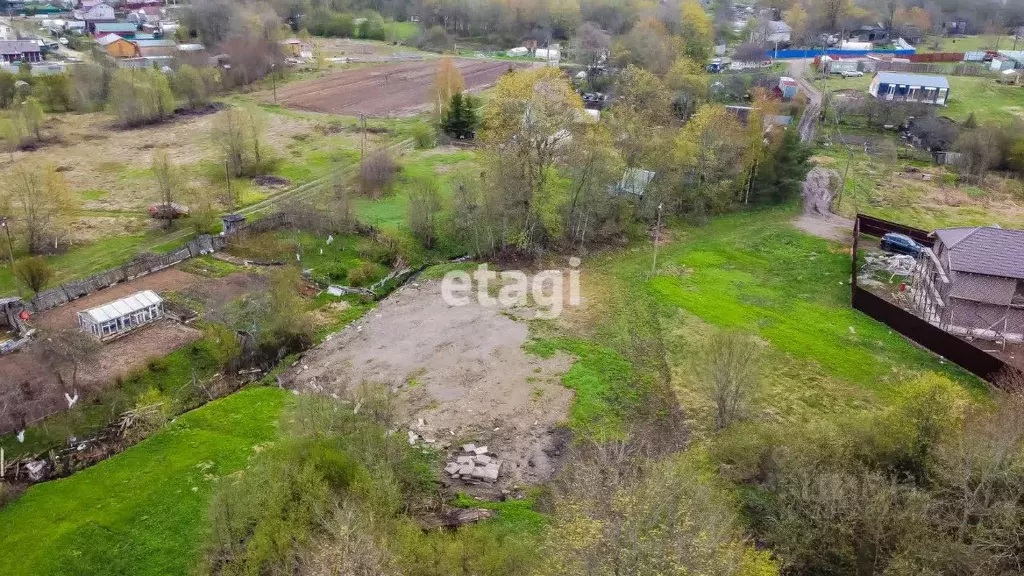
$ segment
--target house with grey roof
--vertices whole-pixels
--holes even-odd
[[[948,100],[950,86],[948,80],[943,76],[896,72],[879,72],[874,77],[867,91],[878,100],[932,104],[945,106]]]
[[[993,340],[1024,341],[1024,230],[1003,229],[998,227],[963,227],[939,229],[934,232],[935,246],[924,250],[914,277],[915,294],[913,300],[917,313],[927,320],[952,333]]]
[[[13,63],[24,61],[29,62],[38,62],[43,60],[39,44],[33,40],[0,40],[0,62]]]

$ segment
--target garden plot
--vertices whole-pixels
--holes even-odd
[[[560,354],[544,360],[521,349],[529,334],[526,324],[512,317],[512,311],[486,307],[474,302],[462,307],[450,307],[441,296],[439,280],[409,284],[381,302],[377,309],[309,352],[281,377],[282,384],[298,391],[342,395],[364,384],[382,384],[398,392],[398,422],[414,442],[454,447],[473,441],[502,461],[500,483],[539,482],[552,476],[563,439],[556,427],[565,420],[574,394],[560,384],[560,375],[570,367],[569,357]]]
[[[430,104],[429,96],[435,77],[436,63],[432,61],[416,61],[397,64],[355,68],[334,73],[318,79],[294,83],[277,90],[277,99],[282,105],[305,110],[336,114],[381,116],[415,114]],[[474,91],[490,87],[509,67],[508,62],[485,60],[457,59],[455,63],[464,78],[466,89]]]

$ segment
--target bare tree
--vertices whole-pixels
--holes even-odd
[[[14,174],[3,183],[3,193],[8,196],[26,236],[25,240],[30,251],[36,252],[43,251],[51,241],[55,243],[59,241],[64,221],[73,213],[74,201],[61,174],[51,167],[34,168],[19,164],[15,169]]]
[[[62,329],[45,334],[40,340],[45,352],[44,357],[62,385],[66,393],[70,393],[68,401],[70,405],[75,402],[69,398],[78,396],[78,383],[77,379],[81,368],[90,361],[101,348],[101,344],[98,340],[82,331],[74,329]],[[66,380],[69,375],[70,381]]]
[[[760,384],[760,356],[758,343],[751,337],[740,332],[724,331],[716,331],[709,339],[703,351],[705,376],[712,388],[712,395],[716,408],[715,424],[717,429],[721,430],[742,417]]]
[[[154,154],[152,165],[152,169],[158,192],[159,207],[156,216],[165,221],[165,225],[169,226],[174,218],[178,215],[173,206],[177,198],[180,187],[180,176],[177,168],[170,159],[166,151],[160,151]]]

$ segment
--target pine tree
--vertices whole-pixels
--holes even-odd
[[[810,149],[800,143],[798,131],[791,128],[786,131],[774,154],[770,154],[758,168],[752,187],[751,202],[757,204],[780,204],[798,196],[802,190],[802,185],[810,168]]]
[[[472,97],[456,91],[452,95],[441,124],[443,132],[456,139],[473,139],[478,123],[478,117]]]

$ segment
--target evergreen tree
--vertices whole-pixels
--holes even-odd
[[[441,123],[442,130],[452,138],[461,139],[472,139],[479,122],[474,100],[469,95],[465,95],[461,92],[456,92],[452,95]]]
[[[768,156],[758,168],[752,184],[751,203],[760,204],[780,204],[799,196],[802,191],[802,185],[811,166],[809,160],[811,154],[809,149],[800,142],[798,131],[790,128],[784,134],[775,153]]]

